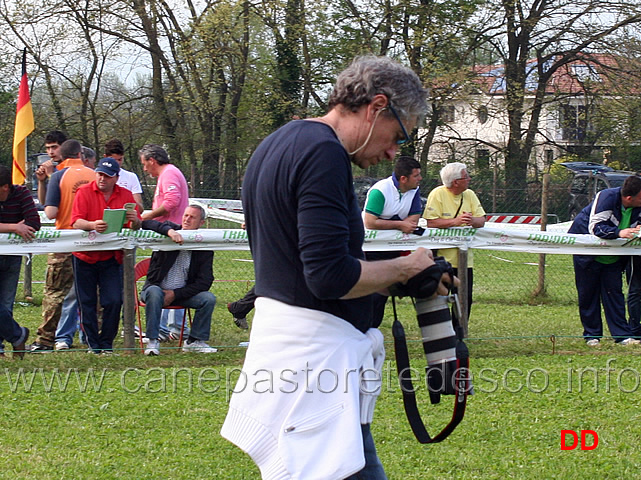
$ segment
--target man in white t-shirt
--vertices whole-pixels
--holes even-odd
[[[105,144],[104,157],[111,157],[117,160],[120,166],[119,178],[117,184],[118,185],[131,191],[138,206],[140,211],[144,211],[142,196],[142,188],[138,176],[134,173],[126,170],[122,167],[125,151],[124,146],[120,140],[115,138],[112,138]]]

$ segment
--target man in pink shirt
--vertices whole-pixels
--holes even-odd
[[[169,220],[177,224],[181,224],[183,212],[189,203],[189,194],[187,182],[183,174],[175,165],[171,164],[168,154],[162,147],[152,144],[146,144],[139,152],[143,170],[153,177],[157,177],[157,183],[153,201],[152,210],[143,214],[142,219],[147,220],[153,219],[161,222]]]
[[[151,211],[142,214],[142,220],[170,221],[177,224],[181,224],[184,210],[189,206],[189,194],[187,182],[181,171],[171,163],[168,155],[164,148],[154,144],[147,144],[140,149],[139,154],[143,170],[152,177],[158,178]],[[179,338],[184,316],[184,311],[177,309],[168,310],[164,308],[161,319],[159,337],[160,342]],[[187,326],[184,333],[189,333]]]

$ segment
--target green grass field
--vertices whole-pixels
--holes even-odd
[[[640,478],[637,442],[639,430],[639,346],[620,347],[607,340],[594,350],[582,343],[570,258],[547,256],[547,296],[532,297],[536,282],[538,256],[478,251],[475,257],[475,298],[468,339],[476,394],[469,398],[466,417],[456,431],[443,443],[424,447],[414,439],[404,415],[400,391],[395,378],[392,345],[388,343],[383,392],[377,406],[373,431],[380,456],[390,479],[463,479]],[[0,457],[0,479],[205,479],[259,479],[258,470],[244,453],[220,437],[219,430],[226,413],[228,397],[245,353],[237,344],[250,338],[233,324],[224,304],[240,297],[252,283],[252,265],[247,252],[221,252],[216,254],[214,291],[219,303],[214,313],[211,344],[219,346],[219,353],[210,355],[182,354],[173,343],[156,358],[120,351],[117,357],[95,357],[79,349],[43,355],[26,354],[24,361],[3,360],[0,375],[1,429],[3,451]],[[440,405],[431,406],[423,385],[418,394],[429,431],[434,434],[450,420],[453,398],[444,397]],[[413,365],[419,373],[425,365],[411,303],[401,299],[399,311],[409,337]],[[34,332],[39,324],[42,283],[34,283],[34,301],[25,303],[19,288],[15,317]],[[594,451],[561,450],[561,430],[594,430],[600,442]],[[44,279],[44,257],[34,258],[34,282]],[[391,339],[391,308],[382,329],[387,339]]]

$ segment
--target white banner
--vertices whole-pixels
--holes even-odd
[[[40,231],[35,233],[35,240],[28,243],[24,242],[20,236],[15,234],[0,234],[0,254],[10,255],[42,254],[58,252],[109,250],[117,250],[125,248],[150,248],[156,250],[195,249],[206,250],[249,250],[249,246],[246,232],[241,229],[203,229],[180,232],[184,240],[183,246],[176,244],[167,237],[149,230],[134,230],[124,229],[119,233],[100,234],[94,231],[89,232],[80,230],[57,230],[51,227],[42,227]]]
[[[128,247],[129,243],[126,237],[119,233],[99,234],[94,231],[90,232],[79,230],[57,230],[52,227],[43,227],[35,233],[35,239],[31,242],[25,242],[19,235],[12,233],[0,233],[0,254],[24,255],[31,254],[41,254],[62,252],[100,250],[116,250]]]
[[[197,204],[201,206],[205,209],[208,218],[213,218],[225,220],[241,224],[244,222],[244,216],[242,212],[242,204],[240,200],[205,199],[203,198],[189,198],[189,204]],[[42,225],[54,225],[55,221],[48,218],[44,211],[39,211],[40,220]]]
[[[489,224],[483,228],[456,227],[444,229],[427,228],[422,236],[406,234],[396,230],[366,230],[364,246],[365,251],[413,250],[419,247],[432,248],[444,248],[451,247],[536,253],[567,254],[609,254],[620,255],[641,254],[641,239],[637,239],[624,246],[626,239],[606,240],[590,235],[577,235],[565,233],[569,225],[560,225],[553,230],[543,232],[535,228],[502,224]],[[243,229],[203,229],[181,232],[185,243],[181,246],[155,232],[144,230],[133,231],[126,229],[119,233],[101,234],[77,230],[59,230],[44,226],[36,235],[34,242],[25,243],[17,234],[0,234],[0,254],[20,255],[78,251],[113,250],[138,247],[159,250],[191,249],[210,250],[249,250],[247,235]]]
[[[478,249],[535,253],[600,255],[604,254],[615,255],[641,254],[641,239],[637,239],[624,246],[626,239],[607,240],[591,235],[566,234],[570,224],[556,224],[546,232],[535,226],[528,227],[523,225],[497,224],[488,223],[484,228],[456,227],[443,229],[427,228],[421,237],[392,230],[382,231],[366,230],[364,249],[370,251],[405,250],[413,250],[418,247],[433,248],[441,248],[454,247],[466,249]]]

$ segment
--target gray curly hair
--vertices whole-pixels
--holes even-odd
[[[167,164],[171,163],[168,154],[165,149],[158,145],[154,144],[145,144],[139,151],[139,156],[142,156],[145,160],[149,160],[150,158],[154,158],[159,165]]]
[[[384,94],[403,120],[417,118],[419,122],[423,119],[427,111],[427,92],[417,74],[410,69],[387,57],[379,57],[370,55],[355,58],[349,67],[339,74],[333,90],[329,98],[329,109],[342,105],[355,113],[361,106],[369,104],[375,95]]]

